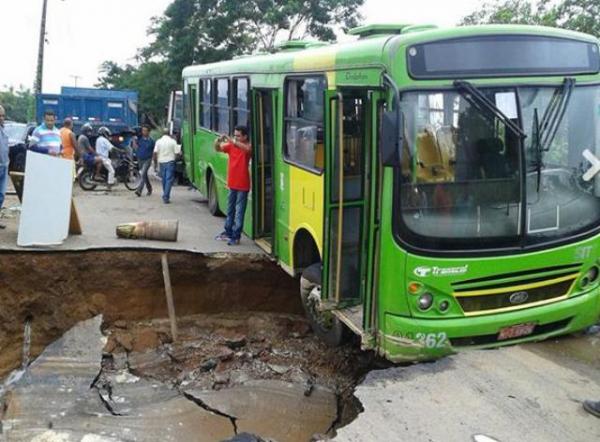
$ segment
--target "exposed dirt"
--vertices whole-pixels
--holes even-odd
[[[188,316],[178,321],[178,342],[171,342],[170,326],[168,320],[115,322],[104,331],[108,338],[103,361],[103,376],[127,370],[140,378],[156,380],[171,385],[187,395],[197,391],[203,392],[225,390],[249,385],[256,381],[280,381],[302,386],[305,396],[310,396],[315,389],[324,387],[337,396],[337,408],[329,430],[345,425],[354,419],[362,408],[353,395],[354,387],[372,365],[373,357],[371,353],[361,352],[357,345],[350,344],[334,349],[327,347],[312,333],[306,320],[300,315],[255,312],[251,314],[237,313]],[[277,406],[285,408],[290,405],[284,402]]]
[[[169,253],[169,261],[178,327],[178,339],[173,343],[167,312],[159,252],[98,251],[78,253],[0,253],[0,378],[18,366],[23,358],[24,327],[30,324],[31,359],[36,357],[47,346],[76,324],[99,314],[103,315],[102,331],[106,337],[100,373],[94,383],[112,416],[121,416],[113,410],[121,405],[111,398],[115,380],[130,374],[151,385],[163,385],[213,415],[230,418],[236,430],[276,436],[277,440],[305,440],[315,432],[333,434],[335,429],[353,420],[362,409],[353,394],[356,385],[373,364],[373,354],[361,352],[356,342],[331,350],[313,334],[303,315],[299,299],[297,282],[268,260],[258,256],[207,256],[183,253]],[[281,426],[281,421],[289,421],[287,426]]]
[[[29,319],[31,323],[31,353],[34,358],[49,344],[78,322],[102,313],[108,326],[118,321],[130,321],[166,317],[167,313],[159,252],[127,251],[96,251],[72,253],[0,253],[0,377],[21,364],[24,322]],[[219,257],[177,252],[168,254],[176,311],[179,316],[201,313],[206,314],[226,312],[274,312],[290,314],[302,314],[296,282],[273,263],[259,256]]]

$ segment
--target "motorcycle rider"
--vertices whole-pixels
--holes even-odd
[[[115,182],[115,171],[109,156],[110,151],[114,148],[117,148],[108,140],[111,135],[111,131],[107,127],[103,126],[98,129],[99,136],[96,142],[96,154],[100,159],[103,166],[107,169],[108,173],[108,179],[107,183],[110,188]]]
[[[79,159],[89,166],[91,168],[96,167],[97,171],[102,163],[101,159],[97,156],[95,151],[91,144],[90,139],[93,133],[93,127],[88,122],[82,126],[80,135],[77,141],[77,147],[78,155]]]

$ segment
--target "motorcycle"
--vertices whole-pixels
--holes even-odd
[[[115,184],[122,181],[130,191],[135,191],[142,180],[137,162],[134,158],[131,147],[125,148],[113,148],[109,154],[115,173]],[[99,184],[108,187],[108,171],[102,166],[100,177],[96,177],[96,169],[95,165],[85,162],[79,166],[77,173],[77,180],[80,187],[85,191],[92,191],[96,189]]]

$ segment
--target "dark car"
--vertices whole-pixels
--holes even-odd
[[[5,121],[4,129],[9,139],[9,157],[10,161],[9,170],[23,172],[25,168],[25,163],[28,137],[33,131],[35,127],[34,125],[10,121]]]

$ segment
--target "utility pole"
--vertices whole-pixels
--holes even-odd
[[[78,75],[70,75],[71,79],[72,77],[74,81],[74,87],[77,87],[78,78],[79,79],[83,78],[82,77]]]
[[[44,56],[44,51],[46,36],[46,22],[47,4],[47,0],[43,0],[43,4],[42,13],[40,33],[39,42],[38,57],[36,78],[34,88],[36,94],[42,93],[43,66]]]

